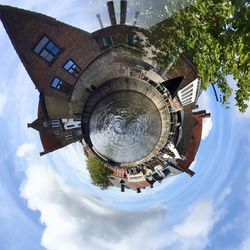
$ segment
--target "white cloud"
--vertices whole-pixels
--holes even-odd
[[[250,237],[246,238],[245,238],[243,242],[241,244],[240,248],[238,249],[243,250],[249,250],[250,246]]]
[[[211,200],[202,200],[189,209],[189,214],[183,223],[179,224],[174,227],[173,231],[177,239],[178,239],[177,244],[179,245],[178,249],[189,250],[196,250],[194,249],[200,250],[205,248],[209,243],[209,236],[215,224],[221,217],[221,212],[215,208],[215,206]]]
[[[240,240],[236,242],[239,246],[234,246],[234,249],[245,250],[249,250],[250,248],[250,212],[249,214],[250,206],[250,172],[249,170],[245,172],[246,177],[246,184],[244,178],[240,181],[244,182],[243,187],[244,185],[244,189],[239,192],[238,190],[236,195],[240,198],[241,202],[237,201],[237,208],[241,208],[237,211],[232,215],[234,216],[230,216],[230,220],[227,220],[223,225],[220,231],[224,236],[233,232],[238,232],[237,238],[241,239]],[[221,196],[227,195],[232,191],[227,191],[227,189],[223,192]],[[248,157],[248,161],[249,159],[250,157]]]
[[[26,178],[21,187],[21,196],[27,200],[30,209],[40,211],[41,215],[40,220],[45,225],[45,229],[42,238],[41,244],[47,249],[60,250],[72,250],[89,249],[105,249],[110,250],[117,249],[124,250],[137,249],[152,250],[165,248],[189,250],[202,249],[209,243],[209,235],[221,214],[217,209],[211,200],[202,200],[193,205],[188,211],[186,218],[170,229],[166,230],[161,230],[166,212],[162,207],[149,208],[146,210],[129,212],[117,210],[106,205],[101,200],[91,196],[83,190],[67,183],[63,178],[50,168],[48,164],[45,160],[35,156],[33,152],[34,146],[26,143],[18,148],[17,155],[26,159],[28,164],[26,171]]]
[[[189,215],[186,219],[181,225],[175,226],[174,231],[177,234],[184,238],[195,238],[199,236],[203,237],[207,235],[207,234],[210,230],[213,222],[213,204],[209,201],[205,200],[195,205],[192,209]]]
[[[209,95],[207,91],[203,91],[198,100],[199,109],[205,109],[209,111],[210,109],[210,102]]]
[[[199,109],[204,109],[208,111],[206,112],[210,112],[210,101],[209,96],[207,92],[203,91],[198,101]],[[208,136],[211,131],[213,126],[212,121],[212,117],[203,119],[202,134],[202,140],[204,140]]]
[[[137,234],[142,231],[143,237],[150,237],[161,224],[165,211],[161,208],[155,208],[137,212],[124,212],[107,207],[102,201],[90,196],[84,191],[66,183],[64,179],[51,169],[49,167],[45,161],[28,154],[32,146],[28,144],[23,144],[17,151],[17,155],[28,158],[28,166],[26,170],[26,178],[21,187],[21,196],[27,200],[29,208],[40,211],[41,215],[41,221],[46,227],[42,239],[42,245],[48,249],[71,250],[85,249],[116,249],[117,244],[122,246],[120,249],[131,249],[135,243],[135,248],[139,249],[142,242],[137,241]],[[151,249],[145,245],[145,249]]]
[[[22,145],[18,147],[16,154],[19,157],[23,157],[28,156],[31,152],[35,150],[35,145],[30,143],[26,143],[22,144]]]
[[[207,118],[203,119],[202,134],[202,139],[203,141],[206,137],[207,139],[207,137],[211,131],[213,126],[211,125],[213,125],[212,122],[212,118],[210,117],[211,118]]]

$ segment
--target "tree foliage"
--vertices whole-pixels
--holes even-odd
[[[155,58],[162,66],[167,67],[170,63],[174,63],[182,52],[184,52],[191,56],[197,68],[198,76],[200,77],[202,85],[205,90],[212,82],[221,90],[222,94],[221,102],[227,106],[228,102],[233,90],[227,83],[226,76],[232,75],[237,83],[235,94],[236,104],[242,113],[248,108],[247,103],[250,97],[250,0],[194,0],[186,7],[152,28],[149,38],[149,42],[155,46]]]
[[[109,179],[109,176],[111,176],[113,172],[112,170],[104,166],[104,164],[98,159],[94,156],[89,156],[87,160],[87,167],[89,171],[93,184],[101,188],[102,189],[106,189],[110,186],[112,186],[112,184]]]

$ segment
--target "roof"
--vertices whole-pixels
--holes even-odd
[[[141,181],[139,182],[132,182],[134,183],[129,182],[128,184],[130,188],[135,189],[141,189],[145,187],[151,186],[151,184],[149,182],[145,181]]]
[[[196,154],[198,150],[201,139],[202,131],[202,123],[203,117],[193,116],[194,121],[195,119],[195,124],[192,130],[192,138],[189,144],[189,147],[185,155],[185,160],[182,160],[178,159],[177,161],[181,168],[182,168],[185,170],[187,170],[190,166],[193,161],[194,161]]]
[[[183,88],[183,81],[184,77],[182,76],[178,76],[178,77],[170,79],[171,80],[167,80],[161,84],[163,85],[168,89],[173,99],[176,96],[178,91]]]
[[[45,154],[52,151],[56,150],[63,147],[63,146],[59,141],[54,138],[52,138],[54,137],[49,135],[44,131],[39,131],[40,137],[44,150],[44,152],[40,154]]]
[[[113,176],[120,178],[125,178],[127,175],[127,170],[122,168],[116,168],[118,169],[113,169]]]
[[[184,115],[182,123],[182,128],[181,126],[182,134],[185,136],[182,136],[176,148],[177,148],[178,151],[180,155],[185,155],[190,146],[190,142],[192,138],[192,133],[189,131],[192,131],[194,124],[194,119],[192,115],[192,108],[194,108],[190,105],[188,105],[183,107]]]
[[[42,104],[42,103],[41,94],[40,96],[38,106],[38,118],[30,124],[27,125],[39,131],[41,142],[43,146],[44,152],[41,153],[41,156],[42,155],[55,150],[63,147],[62,143],[51,135],[50,135],[45,131],[43,127],[42,122],[48,120],[46,119],[45,118],[44,108]]]

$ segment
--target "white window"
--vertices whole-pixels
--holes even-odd
[[[198,82],[198,78],[195,79],[195,80],[185,87],[179,91],[178,92],[178,97],[179,97],[182,104],[184,106],[189,104],[195,102],[196,97],[199,85]]]
[[[68,130],[77,128],[81,127],[81,120],[79,119],[62,119],[63,126],[65,130]]]

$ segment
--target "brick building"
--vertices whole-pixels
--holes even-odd
[[[68,25],[45,15],[8,6],[0,5],[0,18],[19,57],[40,95],[38,107],[38,118],[27,126],[38,130],[44,150],[39,154],[43,155],[78,141],[84,141],[87,152],[91,152],[108,166],[114,169],[114,177],[119,180],[115,185],[121,185],[124,192],[124,186],[140,191],[140,189],[149,186],[153,187],[154,181],[161,181],[166,177],[184,172],[193,175],[189,167],[194,159],[200,142],[202,129],[202,118],[209,116],[204,112],[193,112],[201,90],[194,65],[187,55],[182,54],[177,63],[168,69],[161,69],[150,56],[150,48],[145,48],[144,41],[147,37],[148,31],[139,27],[126,25],[127,1],[121,0],[120,23],[117,24],[113,1],[107,2],[111,25],[91,33]],[[154,131],[155,137],[151,149],[146,146],[147,151],[129,160],[115,160],[107,153],[98,149],[98,145],[93,142],[90,123],[97,105],[111,95],[118,93],[140,93],[143,101],[152,102],[152,107],[156,108],[159,121]],[[129,155],[129,148],[124,157]],[[127,171],[126,176],[122,171]]]

